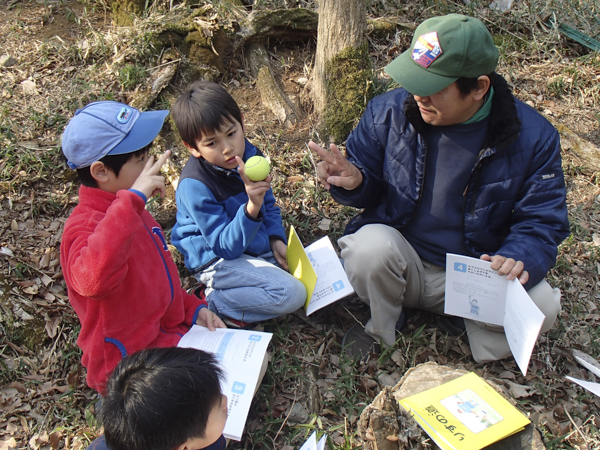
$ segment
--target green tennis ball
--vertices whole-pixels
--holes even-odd
[[[271,168],[268,162],[264,157],[260,156],[253,156],[246,161],[245,166],[245,173],[250,180],[255,181],[261,181],[265,179],[269,174]]]

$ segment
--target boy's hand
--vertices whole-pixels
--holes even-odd
[[[282,241],[278,239],[271,239],[271,248],[274,256],[278,263],[284,270],[288,271],[289,269],[286,258],[287,248],[286,244]]]
[[[211,331],[215,331],[216,328],[227,328],[224,322],[214,313],[210,309],[205,307],[200,309],[197,317],[196,324],[207,327]]]
[[[245,175],[245,166],[243,160],[238,156],[236,156],[236,161],[238,162],[240,175],[245,185],[246,192],[249,198],[247,209],[248,212],[252,217],[257,218],[264,200],[264,196],[271,186],[270,183],[271,179],[269,175],[262,181],[252,181]]]
[[[166,193],[165,183],[163,175],[159,175],[159,171],[171,154],[171,150],[168,150],[154,163],[154,156],[150,156],[143,170],[131,187],[133,189],[142,192],[148,199],[154,195],[159,194],[163,197]]]

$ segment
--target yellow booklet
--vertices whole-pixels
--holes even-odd
[[[291,226],[288,240],[287,253],[286,257],[290,273],[296,278],[302,282],[306,289],[307,293],[307,299],[305,305],[305,310],[308,305],[316,285],[318,276],[293,226]]]
[[[416,420],[438,446],[444,450],[478,450],[522,430],[530,421],[496,391],[484,380],[474,373],[470,373],[447,383],[400,400],[400,405],[410,412]]]
[[[287,250],[287,261],[290,273],[304,284],[307,292],[307,296],[304,308],[307,316],[308,315],[354,292],[340,261],[328,236],[326,236],[304,248],[293,226],[291,226]]]

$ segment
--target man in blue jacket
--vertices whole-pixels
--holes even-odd
[[[347,160],[333,143],[329,152],[310,142],[322,160],[318,165],[319,178],[337,202],[363,209],[348,225],[339,243],[350,281],[361,299],[370,305],[371,317],[365,325],[355,324],[343,339],[352,355],[372,351],[378,341],[390,347],[396,340],[396,330],[403,328],[403,307],[417,308],[443,314],[446,253],[464,254],[492,262],[492,268],[509,279],[517,278],[546,317],[541,331],[550,330],[560,310],[560,292],[543,279],[555,262],[558,244],[569,234],[564,178],[561,166],[559,135],[549,122],[533,109],[513,97],[504,79],[496,73],[498,51],[489,32],[479,20],[456,14],[427,19],[417,28],[410,48],[384,69],[402,87],[376,97],[368,105],[360,122],[347,139]],[[465,326],[474,359],[479,362],[501,359],[511,355],[502,327],[451,317],[440,317],[441,327],[458,334]]]

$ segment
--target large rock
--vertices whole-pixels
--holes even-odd
[[[363,442],[363,450],[392,450],[419,449],[423,448],[423,442],[428,439],[427,435],[403,408],[399,407],[398,400],[438,386],[468,373],[467,371],[439,365],[431,362],[409,369],[398,383],[392,388],[386,387],[361,414],[358,425],[358,433]],[[546,448],[538,431],[531,423],[522,431],[485,448],[495,450],[542,450]],[[507,397],[506,393],[500,386],[486,380],[489,384],[514,405],[514,401]]]

